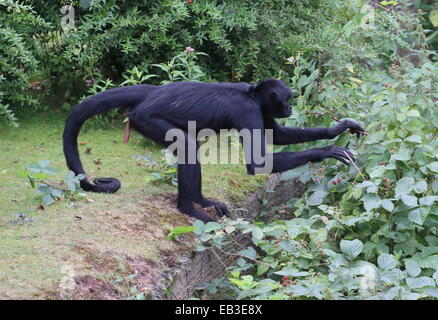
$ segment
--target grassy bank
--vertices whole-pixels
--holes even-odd
[[[176,189],[168,184],[154,181],[151,177],[152,171],[133,156],[150,152],[156,160],[162,157],[161,148],[134,133],[128,145],[122,142],[123,128],[114,128],[110,130],[88,130],[79,136],[82,161],[88,175],[98,177],[118,177],[122,183],[122,189],[112,195],[88,193],[88,200],[62,200],[40,210],[41,200],[30,186],[26,178],[19,174],[28,165],[47,158],[60,173],[54,179],[61,180],[67,171],[63,157],[61,138],[65,114],[29,115],[22,123],[19,129],[0,126],[0,299],[19,298],[127,298],[143,293],[148,296],[153,288],[159,288],[173,266],[178,263],[182,253],[190,250],[193,240],[187,237],[180,242],[170,241],[165,238],[172,227],[193,223],[191,219],[175,210]],[[257,189],[265,178],[247,176],[243,165],[205,165],[203,169],[204,195],[228,202],[238,202],[244,198],[246,192]],[[72,285],[74,279],[74,290],[62,290]],[[86,148],[91,149],[88,155],[84,152]],[[18,218],[20,214],[25,215],[26,219]]]

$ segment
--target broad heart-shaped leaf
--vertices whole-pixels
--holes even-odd
[[[369,174],[370,178],[377,178],[382,177],[385,171],[385,166],[377,166],[379,167],[370,168],[372,169],[367,169],[367,171]]]
[[[385,270],[389,270],[394,268],[396,267],[398,262],[397,261],[393,255],[385,253],[381,254],[380,254],[377,260],[378,265],[381,269]]]
[[[423,292],[430,296],[434,298],[438,298],[438,288],[436,287],[428,287],[423,289]]]
[[[292,266],[288,266],[279,271],[274,272],[274,274],[285,276],[298,277],[307,276],[309,273],[305,271],[301,271],[296,268],[290,267]]]
[[[427,182],[424,180],[420,180],[415,184],[413,188],[416,193],[424,193],[427,189]]]
[[[424,197],[419,199],[419,201],[420,205],[425,206],[431,206],[438,200],[438,196],[426,196]]]
[[[423,223],[423,219],[422,218],[420,209],[416,208],[418,209],[411,210],[408,214],[408,217],[409,221],[416,223],[420,225],[424,224]]]
[[[406,141],[414,143],[422,143],[422,137],[418,135],[412,135],[408,137],[404,140]]]
[[[401,277],[402,279],[401,272],[399,269],[394,269],[392,270],[385,270],[379,273],[379,276],[380,280],[387,284],[398,285],[399,285],[400,281]]]
[[[52,187],[51,192],[52,196],[55,197],[62,198],[64,193],[63,192],[62,190],[53,188]]]
[[[320,190],[319,190],[315,192],[308,198],[307,205],[310,206],[316,206],[321,204],[327,194],[327,192]]]
[[[438,162],[431,162],[428,166],[429,169],[435,173],[438,173]]]
[[[391,160],[407,161],[408,160],[411,158],[411,150],[406,148],[401,148],[399,151],[391,156]]]
[[[419,264],[416,262],[412,260],[409,260],[405,261],[405,266],[407,271],[410,276],[414,278],[418,276],[421,272],[421,268]]]
[[[386,210],[390,212],[392,212],[394,209],[394,205],[392,201],[388,199],[383,199],[382,202],[382,207]]]
[[[364,207],[368,212],[374,209],[379,207],[381,205],[381,201],[378,195],[376,194],[367,194],[362,197],[362,201],[364,202]]]
[[[402,201],[406,206],[413,207],[417,205],[417,198],[415,196],[411,195],[402,195],[401,198]]]
[[[43,168],[42,167],[42,172],[48,174],[54,175],[58,173],[57,169],[56,169],[52,167],[48,166]]]
[[[25,169],[34,173],[40,173],[42,172],[42,168],[38,165],[32,164],[28,166],[27,165]]]
[[[308,167],[307,166],[303,166],[301,167],[300,167],[283,172],[280,176],[280,181],[292,180],[293,179],[299,177],[304,174],[304,173],[309,171]]]
[[[420,277],[418,278],[408,278],[407,277],[406,282],[411,289],[416,289],[425,287],[430,286],[434,287],[436,284],[434,280],[432,278],[428,277]]]
[[[224,226],[223,225],[216,222],[208,222],[205,226],[204,232],[210,232],[214,230],[220,229]]]
[[[397,181],[395,191],[395,197],[398,199],[403,195],[407,194],[414,189],[415,182],[414,178],[410,177],[405,177]]]
[[[43,202],[47,205],[49,205],[54,202],[54,200],[51,194],[45,194],[42,198]]]
[[[423,269],[424,268],[430,268],[435,270],[438,271],[438,254],[434,254],[420,260],[417,260],[417,261]]]
[[[40,160],[38,163],[41,168],[44,168],[49,167],[50,163],[51,163],[50,160]]]
[[[194,233],[198,235],[200,235],[204,232],[205,226],[205,224],[200,220],[196,220],[193,225],[195,228]]]
[[[351,241],[347,240],[341,240],[340,244],[340,248],[343,253],[349,260],[352,260],[356,257],[361,253],[363,248],[363,244],[360,240],[356,239]]]

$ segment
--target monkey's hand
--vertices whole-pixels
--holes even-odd
[[[347,165],[351,163],[351,161],[355,162],[355,159],[352,153],[346,148],[341,147],[334,145],[332,145],[327,147],[323,148],[324,156],[324,158],[334,158],[342,162]]]
[[[349,129],[350,131],[350,133],[355,134],[358,139],[362,136],[368,135],[367,134],[365,130],[364,130],[360,124],[354,121],[346,119],[347,120],[342,120],[340,124],[338,126],[344,131]]]

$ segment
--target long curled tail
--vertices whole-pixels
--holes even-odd
[[[80,158],[78,149],[77,140],[81,126],[89,118],[94,115],[105,113],[112,109],[121,108],[131,109],[145,99],[146,97],[157,86],[147,85],[137,85],[112,89],[102,92],[86,99],[74,107],[70,115],[66,121],[63,137],[63,148],[68,168],[73,171],[76,175],[81,174],[85,174]],[[92,184],[87,178],[81,179],[81,187],[83,190],[101,193],[113,193],[117,191],[121,185],[119,180],[114,178],[101,178],[95,179]]]

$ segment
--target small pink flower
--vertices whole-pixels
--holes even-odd
[[[185,51],[188,52],[193,52],[196,50],[189,46],[185,48]]]

